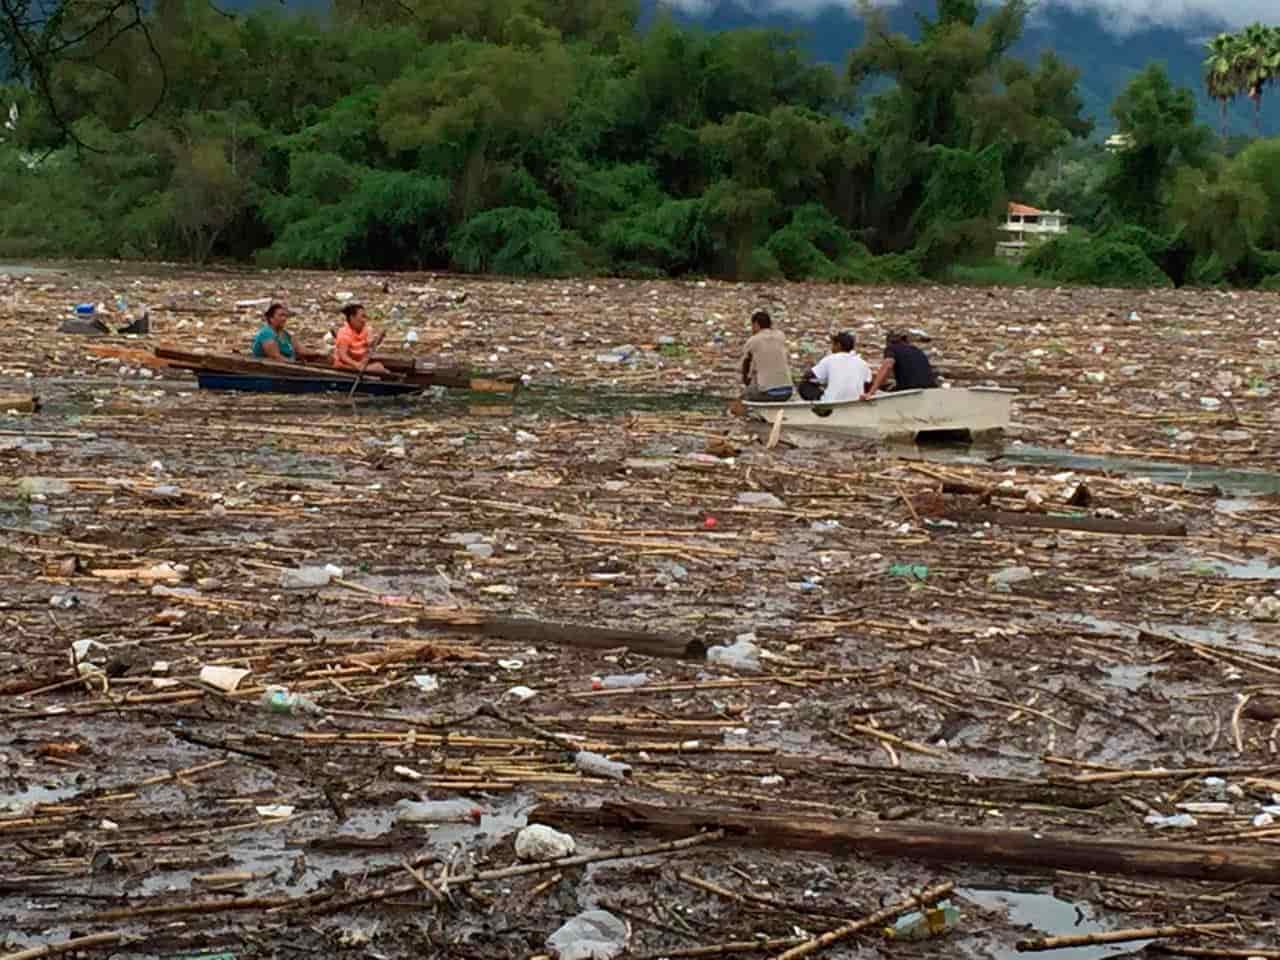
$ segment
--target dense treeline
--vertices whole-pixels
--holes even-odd
[[[794,38],[768,31],[696,32],[664,19],[640,32],[631,0],[338,0],[325,18],[265,10],[231,17],[204,0],[159,0],[147,7],[142,30],[121,19],[119,30],[77,23],[74,9],[53,27],[76,40],[75,54],[17,64],[19,78],[0,94],[16,105],[0,141],[0,256],[106,256],[250,260],[269,265],[444,268],[519,274],[609,273],[910,282],[992,254],[1005,200],[1035,198],[1071,210],[1086,229],[1039,252],[1025,268],[1063,280],[1262,281],[1280,244],[1280,184],[1268,184],[1280,146],[1258,142],[1228,160],[1195,118],[1192,99],[1154,68],[1136,79],[1115,109],[1129,148],[1109,153],[1073,146],[1092,132],[1077,94],[1078,73],[1049,52],[1032,66],[1008,54],[1022,32],[1027,0],[1009,0],[980,16],[978,0],[943,0],[911,39],[868,11],[865,38],[841,70],[808,62]]]

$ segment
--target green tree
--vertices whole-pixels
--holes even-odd
[[[1184,167],[1175,172],[1172,183],[1169,214],[1171,221],[1179,226],[1201,262],[1214,258],[1224,274],[1232,275],[1249,256],[1261,236],[1267,209],[1267,198],[1260,186],[1242,175],[1223,160],[1213,166],[1200,169]]]
[[[1148,226],[1159,226],[1164,214],[1166,195],[1173,175],[1180,166],[1202,167],[1208,163],[1211,132],[1196,120],[1195,99],[1190,89],[1173,86],[1162,64],[1152,64],[1135,76],[1117,98],[1112,109],[1119,133],[1126,138],[1125,146],[1111,154],[1107,176],[1102,188],[1112,219]]]
[[[934,146],[977,153],[999,144],[1002,182],[1007,189],[1018,190],[1038,164],[1070,139],[1087,135],[1093,125],[1080,115],[1083,107],[1076,91],[1077,72],[1049,54],[1032,70],[1010,54],[1022,33],[1028,8],[1027,0],[1004,0],[983,19],[972,0],[940,0],[933,19],[920,18],[921,33],[918,41],[890,31],[884,13],[863,5],[866,33],[863,45],[851,54],[847,73],[856,88],[874,80],[889,87],[872,98],[866,124],[870,173],[875,188],[864,215],[874,247],[899,250],[918,242],[927,221],[916,216],[935,168],[944,155],[933,151]]]
[[[1259,227],[1258,241],[1261,246],[1273,250],[1280,250],[1280,138],[1255,141],[1231,161],[1230,168],[1232,176],[1254,184],[1261,192],[1264,199],[1263,215]]]
[[[465,220],[482,207],[494,184],[498,154],[568,115],[574,70],[567,50],[556,40],[540,38],[537,46],[505,46],[456,40],[431,65],[411,69],[385,89],[378,108],[382,138],[392,151],[416,152],[438,169],[442,164],[455,178],[454,197],[457,219]]]

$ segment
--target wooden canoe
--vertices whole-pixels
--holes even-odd
[[[203,388],[260,392],[295,393],[326,392],[350,387],[357,379],[357,373],[334,368],[327,354],[308,352],[301,354],[299,362],[278,361],[241,355],[182,350],[174,347],[157,346],[154,354],[170,366],[195,372]],[[474,372],[455,365],[439,365],[421,358],[393,354],[374,355],[373,359],[387,367],[389,374],[365,373],[360,379],[359,393],[389,395],[410,393],[437,386],[489,393],[514,393],[521,384],[517,376]]]
[[[1018,391],[997,387],[970,387],[909,390],[879,393],[869,400],[855,400],[824,404],[820,402],[792,401],[781,403],[746,402],[748,415],[776,424],[780,416],[782,427],[876,436],[911,435],[922,433],[962,431],[980,433],[1006,429],[1011,421],[1012,400]]]

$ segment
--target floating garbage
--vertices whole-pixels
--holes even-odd
[[[464,822],[479,823],[484,812],[483,808],[470,801],[461,799],[442,801],[421,801],[401,800],[396,805],[396,817],[399,822],[410,823],[433,823]]]
[[[761,671],[760,648],[751,639],[740,638],[731,646],[714,646],[708,649],[706,655],[707,662],[739,672],[756,673]]]
[[[583,913],[567,922],[550,936],[546,942],[558,960],[612,960],[626,950],[631,937],[631,925],[603,910],[592,910]]]
[[[588,751],[579,751],[575,756],[575,765],[579,772],[586,776],[617,780],[623,780],[631,776],[632,768],[627,764],[613,761],[599,754]]]
[[[576,851],[576,843],[573,837],[544,825],[531,825],[522,829],[516,837],[515,850],[517,857],[522,861],[537,862],[558,859],[573,855]]]

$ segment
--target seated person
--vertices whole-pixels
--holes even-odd
[[[389,372],[385,366],[376,362],[366,362],[370,354],[369,338],[370,334],[363,305],[353,303],[345,306],[342,311],[345,321],[336,334],[333,364],[335,368],[379,374],[385,374]]]
[[[296,361],[296,351],[291,335],[285,328],[289,313],[282,304],[274,303],[265,311],[263,323],[252,343],[252,355],[257,358],[288,362]]]
[[[832,336],[832,352],[822,359],[808,372],[799,386],[800,395],[805,400],[829,403],[850,400],[860,400],[872,378],[872,371],[863,358],[854,351],[856,340],[851,332],[842,332]]]
[[[939,384],[927,355],[912,343],[907,332],[898,331],[888,334],[883,360],[866,395],[868,399],[877,392],[891,373],[894,381],[893,391],[937,388]]]
[[[770,315],[763,309],[754,313],[751,319],[752,335],[745,344],[742,362],[742,379],[745,387],[744,399],[755,402],[783,402],[791,398],[793,389],[789,365],[789,355],[785,339],[780,332],[773,329]]]

